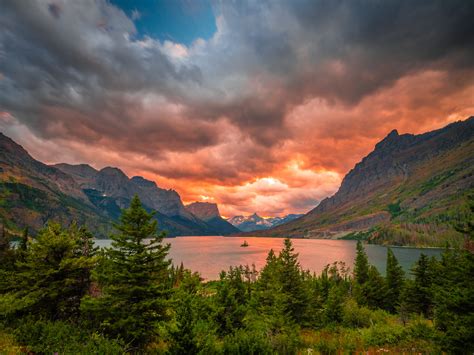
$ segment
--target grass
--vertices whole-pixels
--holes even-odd
[[[436,343],[437,334],[431,322],[423,319],[414,320],[404,325],[394,316],[387,316],[385,322],[381,322],[362,328],[354,328],[338,326],[331,328],[325,328],[318,330],[304,330],[301,335],[303,346],[307,353],[326,354],[357,353],[414,353],[423,354],[440,353],[441,351],[439,347]]]
[[[15,339],[13,335],[9,334],[4,331],[0,329],[0,354],[10,355],[11,354],[18,354],[27,353],[26,349],[18,344]]]

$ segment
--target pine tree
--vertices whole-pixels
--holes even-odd
[[[266,259],[266,263],[261,272],[257,284],[257,296],[256,296],[258,300],[257,304],[260,310],[266,313],[271,313],[270,309],[274,306],[277,293],[281,293],[281,287],[280,283],[278,262],[277,258],[274,253],[273,249],[271,249],[268,254]]]
[[[260,274],[256,284],[256,291],[253,297],[258,316],[263,316],[270,329],[270,332],[275,333],[281,330],[282,327],[291,322],[286,313],[287,296],[282,292],[281,273],[279,261],[272,248],[267,256],[265,265]]]
[[[199,342],[196,335],[196,324],[200,320],[200,312],[203,311],[201,303],[202,298],[198,295],[201,289],[200,275],[196,273],[192,274],[189,270],[179,267],[180,277],[179,285],[173,295],[173,308],[174,312],[175,328],[170,331],[172,345],[170,351],[173,354],[195,354],[199,352]]]
[[[362,285],[368,280],[369,266],[368,258],[365,251],[361,241],[357,241],[357,245],[356,249],[357,249],[355,262],[354,267],[354,278],[357,284]]]
[[[474,254],[466,250],[446,251],[444,252],[437,275],[436,285],[434,288],[434,319],[436,328],[441,331],[443,335],[440,339],[441,345],[445,351],[455,353],[474,353]]]
[[[407,310],[408,313],[417,313],[423,315],[428,318],[431,314],[433,303],[433,279],[432,266],[429,259],[425,254],[421,254],[419,259],[416,263],[412,270],[412,275],[414,276],[414,280],[407,282],[403,291],[402,300],[403,298],[403,308]]]
[[[327,323],[339,323],[343,320],[343,316],[344,293],[342,288],[335,285],[330,288],[329,292],[328,297],[324,305],[324,321]]]
[[[157,325],[168,318],[169,299],[171,291],[169,283],[169,271],[170,261],[166,259],[170,246],[161,244],[164,234],[156,234],[157,222],[142,206],[139,199],[136,195],[131,202],[130,208],[124,210],[120,218],[120,222],[114,226],[119,233],[111,235],[112,247],[106,249],[103,264],[97,271],[95,275],[101,289],[100,297],[85,297],[81,308],[93,319],[100,324],[100,328],[112,336],[119,336],[134,346],[141,347],[148,343],[156,333]]]
[[[5,296],[11,298],[11,305],[4,311],[11,315],[20,314],[28,314],[53,319],[65,319],[78,316],[80,301],[89,288],[88,276],[95,263],[95,259],[81,254],[80,242],[77,236],[69,230],[64,229],[58,224],[51,223],[40,231],[35,241],[29,245],[24,260],[17,261],[15,276],[11,283],[10,292]]]
[[[385,310],[386,309],[390,312],[395,313],[399,305],[400,299],[400,293],[403,288],[404,280],[404,272],[398,261],[390,248],[387,248],[387,255],[386,278]]]
[[[302,323],[306,318],[306,312],[309,300],[309,295],[303,281],[301,269],[298,260],[298,254],[294,252],[291,240],[287,237],[284,241],[284,247],[280,253],[278,259],[280,270],[280,280],[282,289],[282,293],[286,296],[286,312],[289,317],[297,323]]]
[[[385,281],[378,271],[374,265],[370,265],[368,273],[368,278],[366,282],[362,286],[362,290],[363,296],[368,307],[373,308],[383,308],[385,303],[384,301],[385,291]]]
[[[243,278],[243,266],[231,267],[228,272],[223,271],[220,275],[220,282],[218,286],[216,297],[216,308],[215,320],[219,327],[218,330],[223,335],[229,334],[243,327],[243,320],[246,313],[248,300],[249,300],[246,287]]]

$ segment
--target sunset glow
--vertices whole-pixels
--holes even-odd
[[[157,182],[160,187],[177,190],[184,202],[203,201],[217,202],[222,216],[257,213],[263,216],[277,216],[290,213],[305,213],[336,191],[344,175],[394,128],[401,134],[426,132],[472,115],[474,111],[474,57],[472,33],[463,28],[473,21],[468,12],[454,6],[452,14],[456,29],[444,20],[444,10],[421,2],[397,7],[397,11],[378,11],[373,1],[364,3],[368,9],[349,12],[331,2],[258,2],[245,6],[229,1],[215,2],[204,8],[186,8],[191,2],[179,2],[190,20],[189,30],[176,32],[157,24],[159,16],[141,2],[134,11],[118,1],[45,1],[31,2],[13,1],[1,11],[0,20],[4,29],[0,35],[0,130],[25,147],[35,158],[48,163],[87,163],[96,168],[115,165],[131,176],[140,175]],[[401,22],[410,6],[419,7],[420,19],[393,28],[382,19],[396,13]],[[380,40],[378,25],[391,35],[391,40]]]

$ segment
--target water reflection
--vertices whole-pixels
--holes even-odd
[[[275,238],[243,238],[205,236],[201,237],[181,237],[168,239],[164,241],[171,244],[170,256],[174,264],[179,265],[182,261],[186,268],[200,272],[203,278],[209,280],[218,278],[220,271],[228,269],[230,266],[255,264],[257,271],[264,266],[266,257],[271,248],[276,252],[280,251],[283,245],[283,239]],[[328,264],[338,261],[342,261],[352,268],[355,255],[356,241],[334,240],[324,240],[292,239],[293,245],[299,256],[300,263],[302,267],[318,273]],[[436,256],[441,253],[441,249],[393,248],[394,253],[406,272],[418,258],[421,253],[431,256]],[[378,268],[380,272],[384,273],[386,262],[386,247],[374,245],[365,245],[370,262]],[[98,246],[110,246],[110,240],[96,240]],[[248,247],[240,247],[245,240],[249,243]]]

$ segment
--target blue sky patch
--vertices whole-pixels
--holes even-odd
[[[188,45],[198,38],[209,39],[216,32],[215,16],[211,5],[208,0],[137,0],[133,1],[125,0],[111,0],[111,3],[121,8],[129,17],[133,19],[139,36],[149,36],[163,41],[168,40]]]

